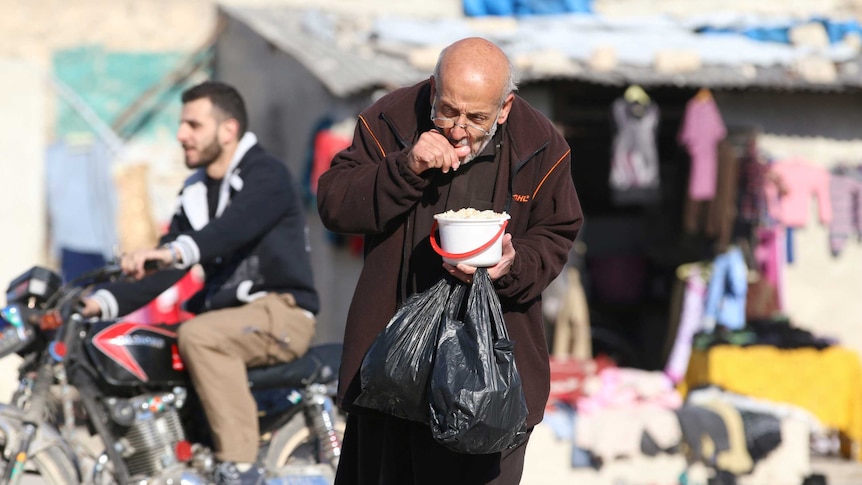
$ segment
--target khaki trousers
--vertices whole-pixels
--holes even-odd
[[[212,431],[217,458],[221,460],[250,463],[256,461],[260,435],[256,404],[248,385],[246,369],[294,360],[307,351],[315,331],[315,320],[310,313],[297,306],[292,295],[271,293],[243,306],[206,312],[181,324],[178,331],[179,350],[202,404]]]

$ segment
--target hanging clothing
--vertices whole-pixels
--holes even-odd
[[[349,146],[352,140],[351,137],[329,129],[318,131],[314,138],[314,151],[312,168],[309,181],[310,185],[309,189],[314,197],[317,195],[317,185],[320,175],[328,169],[334,156],[339,152]]]
[[[57,253],[66,252],[69,275],[88,269],[93,269],[101,261],[111,259],[118,242],[116,223],[117,200],[111,173],[112,154],[107,146],[98,141],[87,143],[70,143],[63,141],[50,145],[46,152],[46,181],[47,207],[51,228],[53,249]],[[76,254],[94,255],[94,257],[74,260]]]
[[[705,331],[711,331],[715,324],[721,325],[730,330],[741,330],[746,324],[745,309],[747,290],[747,269],[742,251],[739,247],[733,246],[727,251],[717,256],[714,261],[707,291],[707,296],[704,311],[704,327]]]
[[[691,351],[693,335],[701,329],[707,288],[705,279],[699,267],[694,266],[691,272],[686,279],[685,288],[679,326],[671,353],[666,364],[664,371],[674,384],[678,384],[684,379]]]
[[[716,191],[713,198],[707,201],[686,199],[684,207],[683,226],[686,232],[690,234],[702,233],[715,240],[717,252],[723,252],[730,245],[736,216],[740,162],[736,156],[735,151],[727,139],[718,143],[718,162],[716,178]]]
[[[753,282],[749,282],[746,300],[746,318],[749,323],[753,320],[761,319],[766,320],[771,319],[776,316],[781,312],[778,302],[778,289],[770,282],[763,276]]]
[[[765,209],[765,195],[763,191],[766,184],[766,176],[769,166],[761,161],[756,154],[750,154],[744,157],[740,168],[739,191],[738,218],[746,222],[757,223]]]
[[[785,230],[785,245],[786,249],[785,253],[786,257],[786,261],[788,264],[793,263],[794,259],[794,246],[793,242],[794,230],[792,227],[786,227]]]
[[[830,198],[832,209],[832,218],[829,235],[831,252],[834,256],[838,256],[850,237],[862,237],[862,182],[846,175],[832,174],[830,178]]]
[[[779,310],[783,312],[786,307],[784,276],[786,261],[785,251],[786,247],[786,228],[776,225],[771,227],[762,227],[757,230],[758,245],[755,251],[755,257],[761,273],[772,283],[776,290],[777,305]]]
[[[787,227],[799,228],[807,225],[810,208],[810,199],[812,195],[816,197],[820,222],[829,225],[832,219],[831,197],[829,192],[830,188],[830,175],[827,170],[803,159],[794,158],[780,161],[773,164],[771,172],[780,177],[785,185],[787,193],[780,198],[774,197],[777,189],[771,185],[766,186],[767,192],[774,196],[769,197],[770,209],[770,214],[779,222]]]
[[[656,142],[656,133],[659,121],[659,108],[653,101],[646,104],[627,101],[623,98],[617,98],[612,104],[612,117],[615,127],[615,133],[612,146],[612,155],[610,175],[610,182],[613,200],[617,203],[646,203],[656,201],[659,196],[659,163]]]
[[[723,252],[730,246],[736,215],[736,207],[738,198],[740,161],[734,148],[727,139],[718,143],[718,155],[717,189],[715,197],[709,204],[709,214],[708,218],[712,226],[711,231],[716,239],[716,252]]]
[[[715,198],[718,167],[718,143],[727,136],[727,131],[718,108],[711,96],[707,98],[694,97],[687,102],[680,131],[678,135],[679,143],[686,147],[691,159],[688,195],[692,200],[710,200]]]
[[[581,282],[579,269],[570,266],[566,269],[567,289],[560,310],[555,321],[555,332],[553,342],[553,356],[560,359],[571,358],[582,360],[592,359],[592,352],[589,310],[585,293]]]
[[[685,276],[679,276],[673,279],[672,286],[670,292],[670,301],[668,315],[668,325],[660,358],[660,362],[667,362],[672,352],[681,324],[681,320],[684,304],[685,295],[687,288],[687,280]]]

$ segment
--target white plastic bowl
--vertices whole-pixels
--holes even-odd
[[[455,265],[461,263],[477,267],[486,267],[493,266],[499,262],[502,256],[502,239],[505,231],[501,229],[510,218],[510,214],[504,213],[499,217],[491,218],[472,218],[448,217],[444,214],[437,214],[433,216],[437,222],[439,230],[439,247],[442,251],[437,252],[442,255],[445,262]],[[458,257],[473,252],[490,243],[487,248],[475,254]]]

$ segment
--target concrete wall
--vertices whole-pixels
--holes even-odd
[[[65,50],[83,48],[101,49],[109,56],[114,53],[131,56],[167,55],[178,57],[201,47],[212,34],[215,27],[215,8],[212,0],[152,0],[145,2],[130,0],[76,0],[72,2],[59,2],[52,0],[5,0],[0,3],[0,57],[19,60],[31,68],[50,75],[54,67],[55,53]],[[150,182],[152,186],[154,215],[161,219],[173,212],[173,201],[185,170],[176,143],[169,132],[160,143],[132,143],[128,146],[126,162],[152,164]],[[57,114],[68,108],[48,83],[41,83],[36,87],[47,112],[39,128],[45,137],[42,149],[53,141]],[[102,82],[119,81],[109,72],[99,72]],[[125,108],[125,98],[114,102],[114,110]],[[106,64],[97,62],[92,69],[106,69]],[[136,65],[128,69],[128,74],[145,67]],[[102,119],[109,124],[112,119]],[[86,87],[75,84],[74,88]]]
[[[862,163],[862,95],[773,94],[757,93],[716,94],[716,99],[727,125],[758,126],[762,134],[758,145],[766,153],[778,160],[790,157],[799,157],[829,169],[841,161],[855,165]],[[812,197],[808,226],[793,231],[794,261],[787,265],[785,273],[787,310],[794,323],[821,336],[834,337],[862,354],[862,271],[862,243],[851,240],[837,258],[830,256],[827,228],[817,220],[817,202]]]
[[[22,61],[0,58],[0,104],[3,108],[0,112],[0,180],[5,181],[0,192],[0,205],[3,237],[0,246],[0,284],[4,293],[10,280],[34,265],[45,265],[47,235],[46,230],[46,213],[44,171],[45,124],[47,115],[45,99],[43,95],[44,82],[41,74]],[[14,377],[20,360],[15,354],[0,360],[0,402],[6,402],[17,384]]]
[[[356,118],[360,109],[370,103],[366,96],[345,100],[335,99],[308,70],[289,56],[273,48],[242,23],[229,21],[217,46],[215,77],[233,84],[244,94],[250,118],[250,129],[257,134],[263,146],[286,162],[292,174],[306,197],[315,282],[321,298],[322,309],[318,316],[316,342],[340,341],[343,337],[344,325],[349,305],[363,261],[346,247],[338,246],[320,221],[315,200],[307,192],[311,141],[323,117],[330,117],[337,121]]]
[[[5,291],[6,285],[10,279],[34,264],[45,264],[46,222],[44,190],[44,150],[46,138],[44,128],[47,115],[45,100],[42,94],[43,80],[39,72],[22,62],[8,59],[0,59],[0,103],[4,108],[0,112],[0,180],[4,181],[3,188],[0,192],[0,204],[2,208],[3,234],[2,250],[4,257],[0,258],[0,283]]]

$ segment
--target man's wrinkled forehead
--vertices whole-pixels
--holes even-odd
[[[441,73],[441,80],[437,81],[433,101],[437,101],[440,106],[444,105],[465,112],[488,112],[498,109],[501,99],[500,94],[502,87],[493,82],[489,82],[484,79],[476,77],[451,76]]]

